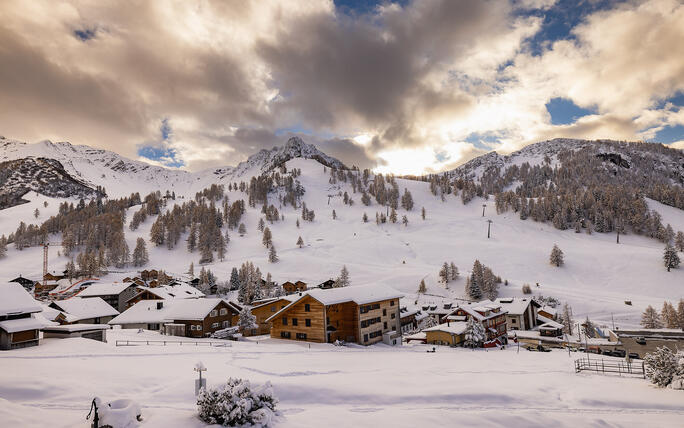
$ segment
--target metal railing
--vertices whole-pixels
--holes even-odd
[[[646,378],[644,361],[638,362],[629,362],[625,361],[597,359],[592,360],[589,357],[575,360],[575,369],[576,373],[583,371],[588,371],[604,373],[616,373],[620,375],[637,375]]]
[[[115,344],[117,347],[122,346],[165,346],[169,345],[190,346],[203,346],[226,347],[231,347],[232,345],[225,341],[194,341],[172,340],[116,340]]]

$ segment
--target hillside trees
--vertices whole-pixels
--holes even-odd
[[[665,247],[663,257],[663,261],[664,265],[667,269],[668,273],[670,270],[678,267],[680,263],[679,257],[675,248],[668,242]]]
[[[550,256],[549,261],[551,265],[558,267],[562,266],[564,263],[564,255],[561,249],[555,244],[554,243]]]
[[[334,286],[337,287],[345,287],[350,285],[350,281],[349,272],[346,266],[347,265],[343,265],[339,276],[336,280]]]
[[[143,238],[139,237],[136,242],[136,246],[133,253],[133,266],[138,267],[143,266],[147,264],[149,260],[149,256],[146,248],[146,244]]]
[[[648,329],[653,329],[662,328],[662,324],[661,319],[657,311],[650,305],[646,309],[642,315],[641,322],[641,326]]]
[[[304,246],[304,242],[301,236],[299,236],[297,241],[296,244],[299,248],[302,248]]]

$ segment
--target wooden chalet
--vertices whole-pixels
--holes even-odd
[[[27,291],[31,292],[37,282],[38,281],[31,280],[20,275],[20,276],[9,281],[11,283],[17,283],[23,286]]]
[[[426,339],[425,343],[429,344],[455,346],[461,344],[465,339],[465,334],[467,327],[467,322],[462,322],[454,321],[456,322],[447,321],[446,323],[431,327],[422,331],[426,334]]]
[[[338,288],[326,290],[314,289],[298,294],[296,299],[265,320],[271,323],[271,337],[323,343],[331,343],[338,340],[368,345],[382,341],[384,335],[392,333],[394,342],[400,335],[399,299],[403,295],[392,288],[382,285],[369,285]]]
[[[46,324],[41,320],[34,316],[43,309],[24,288],[19,283],[13,283],[0,286],[0,350],[7,350],[39,345],[39,330]]]
[[[63,325],[74,324],[106,324],[112,319],[120,313],[118,311],[98,296],[89,298],[73,297],[68,299],[51,302],[48,307],[61,312],[54,320]]]
[[[334,287],[335,282],[333,279],[329,279],[317,285],[316,287],[322,289],[330,289]]]
[[[160,331],[165,334],[199,338],[208,336],[218,330],[237,325],[241,307],[235,303],[216,298],[204,298],[200,299],[181,299],[140,301],[109,322],[110,325],[119,325],[123,328],[130,329],[146,329]]]
[[[507,312],[506,316],[507,326],[508,330],[530,330],[534,328],[538,325],[538,310],[542,307],[536,300],[529,298],[498,298],[494,303],[498,304]]]
[[[138,286],[130,282],[124,282],[120,283],[117,282],[113,283],[96,283],[89,286],[77,294],[79,297],[86,298],[100,297],[106,302],[120,312],[124,311],[128,307],[127,302],[132,298],[138,294]]]
[[[307,285],[306,283],[302,281],[298,281],[294,282],[286,281],[286,282],[282,284],[282,289],[283,288],[285,292],[289,294],[307,290]]]
[[[563,336],[563,324],[551,320],[539,326],[539,330],[540,336],[551,337],[558,337]]]
[[[270,333],[271,326],[270,322],[267,322],[267,319],[280,310],[284,308],[293,301],[294,296],[287,296],[291,298],[283,297],[268,299],[252,303],[255,305],[251,309],[251,313],[255,316],[258,327],[254,333],[254,334],[263,335]],[[246,335],[244,331],[242,335]]]
[[[186,284],[179,283],[174,285],[168,285],[156,287],[142,286],[137,286],[135,294],[126,301],[125,305],[127,309],[140,301],[147,300],[187,299],[196,298],[201,298],[205,297],[204,293],[193,287]]]
[[[481,302],[460,304],[445,318],[449,323],[454,322],[466,322],[471,318],[482,324],[486,333],[487,339],[485,346],[489,343],[494,343],[505,344],[507,341],[506,317],[507,313],[500,305],[487,300]]]

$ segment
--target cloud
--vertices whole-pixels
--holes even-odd
[[[541,34],[546,14],[558,14],[565,6],[552,0],[426,0],[389,3],[351,13],[337,10],[332,1],[264,0],[225,1],[161,0],[153,2],[35,2],[0,2],[0,112],[0,132],[10,137],[32,141],[48,138],[111,149],[135,159],[141,150],[155,161],[194,170],[237,163],[256,151],[284,143],[289,136],[298,135],[351,165],[375,166],[384,171],[436,171],[452,167],[489,148],[507,152],[536,141],[557,136],[584,138],[654,139],[684,123],[684,110],[666,101],[684,89],[684,5],[674,0],[631,1],[588,10],[568,34],[532,50],[528,41]],[[545,106],[553,98],[568,99],[588,114],[569,124],[554,124]],[[165,119],[173,131],[165,136],[159,125]],[[485,142],[472,140],[472,135],[488,136]]]

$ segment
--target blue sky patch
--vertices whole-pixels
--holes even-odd
[[[95,38],[97,32],[97,28],[84,28],[82,29],[78,29],[73,31],[74,36],[80,40],[84,42]]]
[[[551,123],[554,125],[562,125],[571,124],[577,121],[581,117],[596,113],[596,109],[587,109],[577,106],[572,100],[565,98],[558,97],[556,98],[552,98],[546,105],[547,110],[551,116]]]
[[[494,145],[500,141],[500,137],[497,133],[491,132],[481,133],[473,132],[466,137],[465,141],[470,143],[474,145],[475,147],[486,150],[491,150]]]
[[[337,10],[348,15],[361,15],[371,13],[379,5],[387,3],[397,3],[403,6],[407,4],[408,0],[391,1],[383,0],[334,0],[334,3]]]
[[[678,124],[680,125],[667,126],[662,129],[658,131],[652,141],[663,143],[671,143],[677,141],[684,140],[684,125]]]
[[[671,96],[664,99],[658,101],[655,105],[655,109],[658,110],[665,108],[666,104],[670,103],[671,104],[677,107],[684,107],[684,91],[678,91]]]
[[[163,118],[159,128],[161,139],[158,141],[145,143],[138,146],[137,154],[141,157],[158,162],[159,162],[165,166],[177,168],[184,166],[185,162],[179,158],[176,150],[170,146],[173,131],[170,122],[168,118]]]

